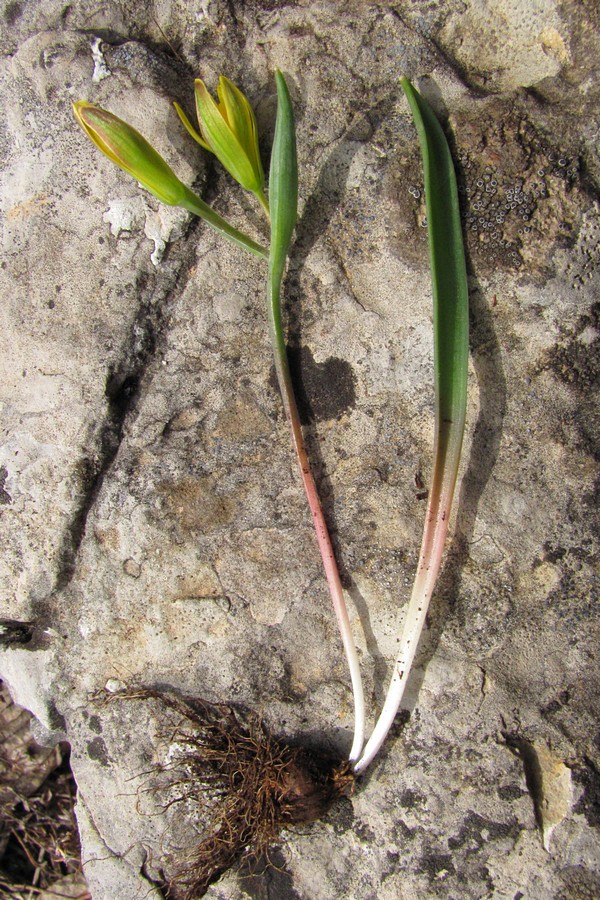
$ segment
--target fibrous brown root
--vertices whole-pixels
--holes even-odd
[[[174,873],[169,879],[170,896],[179,900],[193,900],[202,896],[210,884],[241,858],[267,858],[282,828],[312,822],[322,817],[339,797],[352,791],[354,778],[348,763],[321,757],[302,747],[292,746],[271,736],[258,716],[246,713],[242,714],[227,705],[214,705],[202,700],[184,701],[170,693],[143,690],[129,693],[129,698],[153,698],[178,714],[179,721],[170,737],[176,751],[169,769],[170,774],[169,789],[179,792],[178,799],[197,805],[210,820],[207,836],[174,867]]]

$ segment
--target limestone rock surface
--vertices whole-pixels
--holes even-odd
[[[341,648],[273,374],[264,305],[264,264],[225,243],[186,213],[163,207],[100,155],[74,124],[70,102],[81,98],[105,106],[140,129],[184,179],[235,224],[265,242],[269,234],[257,208],[182,130],[170,101],[193,111],[193,78],[227,74],[252,99],[266,163],[274,126],[276,68],[286,73],[297,115],[301,210],[285,291],[286,325],[311,456],[344,577],[371,710],[382,702],[420,543],[430,465],[433,421],[431,302],[422,177],[417,137],[397,80],[402,73],[416,81],[445,122],[457,164],[469,259],[471,318],[470,404],[461,483],[452,537],[403,712],[383,754],[351,796],[318,825],[284,835],[271,867],[248,877],[230,873],[208,890],[210,898],[412,900],[416,897],[585,898],[599,895],[598,813],[597,433],[599,248],[599,14],[594,2],[501,0],[283,3],[206,0],[72,4],[12,0],[1,7],[0,250],[0,515],[2,619],[33,623],[30,642],[1,645],[0,674],[17,701],[34,712],[47,742],[67,737],[72,746],[85,870],[94,900],[160,897],[166,853],[190,839],[191,824],[162,808],[144,774],[169,754],[157,704],[109,700],[122,687],[157,686],[257,709],[272,730],[342,754],[350,748],[352,700]]]

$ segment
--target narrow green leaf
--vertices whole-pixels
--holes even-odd
[[[271,238],[267,292],[269,327],[274,353],[275,368],[286,415],[290,427],[294,449],[312,517],[324,569],[351,677],[355,710],[355,730],[350,755],[351,762],[358,759],[364,741],[365,711],[364,697],[359,663],[338,569],[327,526],[305,448],[300,420],[289,367],[281,317],[281,286],[289,248],[297,216],[298,179],[295,129],[293,111],[289,93],[283,74],[276,72],[278,106],[270,169],[269,194],[271,214]]]
[[[421,145],[424,173],[429,248],[434,308],[435,372],[437,402],[441,421],[455,420],[466,405],[468,347],[468,293],[466,269],[456,178],[451,154],[443,131],[430,106],[406,78],[401,78],[401,83],[409,103]]]
[[[281,72],[277,71],[275,75],[277,88],[278,103],[276,124],[270,166],[269,191],[269,202],[271,213],[270,279],[281,282],[293,231],[297,217],[298,181],[296,142],[293,110],[287,85]]]
[[[430,264],[432,281],[434,322],[434,356],[436,415],[433,470],[418,565],[398,647],[398,653],[382,712],[355,768],[355,772],[362,772],[376,756],[392,725],[400,705],[425,621],[428,607],[440,569],[460,459],[466,412],[468,359],[468,288],[456,180],[451,154],[441,126],[428,104],[405,77],[401,83],[407,97],[420,141],[424,172]]]

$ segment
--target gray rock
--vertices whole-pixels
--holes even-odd
[[[156,702],[108,700],[120,687],[164,685],[189,695],[254,707],[274,731],[342,754],[350,748],[352,699],[340,645],[273,375],[264,308],[264,267],[181,213],[161,206],[101,157],[75,126],[69,104],[80,97],[106,106],[141,129],[181,175],[238,226],[266,241],[266,228],[250,202],[183,132],[169,101],[176,98],[192,111],[192,77],[228,74],[255,104],[266,158],[275,120],[274,68],[287,73],[297,115],[302,210],[285,290],[288,330],[313,462],[344,576],[371,709],[382,701],[420,542],[433,431],[431,303],[420,158],[414,127],[396,81],[401,73],[415,79],[449,126],[459,171],[469,250],[472,323],[469,420],[454,534],[399,725],[357,791],[318,825],[284,835],[272,869],[245,879],[230,873],[209,889],[208,897],[395,898],[434,897],[588,897],[598,894],[597,791],[597,629],[594,606],[598,247],[598,15],[592,4],[485,2],[429,4],[242,4],[210,1],[180,5],[5,3],[0,65],[2,177],[0,529],[4,619],[35,623],[30,643],[1,645],[0,675],[48,732],[71,740],[86,874],[95,900],[157,896],[166,858],[193,833],[191,822],[149,789],[149,771],[168,760],[167,719]]]

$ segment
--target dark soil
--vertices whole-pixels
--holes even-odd
[[[67,744],[47,749],[36,743],[30,731],[31,714],[13,703],[5,687],[0,682],[0,896],[14,898],[34,898],[46,890],[81,900],[90,900],[81,872],[80,849],[74,810],[76,788],[69,764],[69,750]]]

